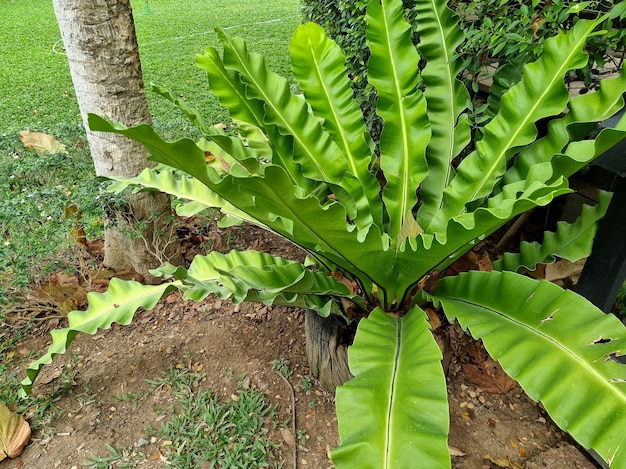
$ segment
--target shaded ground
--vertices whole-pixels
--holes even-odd
[[[245,385],[261,391],[278,410],[277,422],[290,422],[292,409],[291,390],[272,368],[273,360],[287,359],[294,373],[290,381],[295,392],[297,429],[307,438],[297,446],[297,468],[331,469],[330,449],[338,444],[337,422],[334,413],[333,397],[314,382],[312,389],[304,389],[300,380],[308,374],[304,335],[304,312],[244,303],[239,307],[211,298],[202,303],[185,302],[174,292],[151,312],[140,312],[131,326],[114,328],[92,336],[79,336],[72,347],[72,351],[45,368],[35,388],[34,393],[49,393],[64,367],[74,370],[73,389],[58,403],[63,411],[52,429],[38,430],[20,459],[0,462],[0,469],[27,468],[77,468],[92,454],[107,456],[106,444],[119,448],[131,448],[146,455],[146,460],[134,467],[157,468],[168,467],[164,447],[168,442],[152,438],[146,428],[159,426],[172,395],[161,388],[156,389],[145,380],[157,379],[170,368],[182,367],[207,373],[203,385],[225,401],[235,392],[237,378],[246,375]],[[510,381],[486,355],[483,348],[457,328],[444,330],[450,341],[449,389],[451,424],[451,443],[454,469],[537,468],[566,469],[590,469],[595,468],[572,443],[569,437],[558,430],[539,406],[527,399],[514,382]],[[298,257],[289,247],[254,230],[247,230],[245,238],[232,238],[233,243],[267,249]],[[275,429],[269,435],[280,445],[275,455],[284,468],[293,467],[291,439],[285,430]],[[18,355],[26,355],[32,350],[43,352],[49,340],[48,334],[39,334],[20,345]],[[120,396],[136,396],[130,400],[120,400]],[[28,362],[24,359],[17,365],[23,368]]]

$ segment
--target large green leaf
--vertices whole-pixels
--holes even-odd
[[[115,182],[108,187],[109,192],[120,193],[128,187],[133,185],[135,191],[142,190],[157,190],[179,198],[198,203],[203,208],[219,208],[225,215],[232,216],[251,223],[259,225],[258,221],[234,206],[196,179],[178,173],[170,167],[164,165],[160,165],[154,168],[147,168],[134,178],[112,177]],[[189,211],[182,213],[177,207],[177,214],[190,217]]]
[[[457,56],[456,49],[460,46],[464,39],[462,30],[458,27],[458,18],[444,3],[433,0],[422,0],[415,3],[417,19],[417,32],[420,38],[418,48],[426,63],[422,72],[428,109],[428,115],[432,129],[432,137],[427,149],[428,174],[419,189],[423,200],[418,213],[418,221],[421,227],[428,226],[434,216],[441,208],[443,190],[450,182],[454,174],[453,161],[470,141],[470,122],[468,116],[462,112],[468,107],[470,99],[468,90],[458,78],[462,70],[462,62]]]
[[[179,283],[171,283],[159,285],[145,285],[132,281],[124,281],[114,278],[110,282],[107,292],[103,294],[92,292],[87,295],[89,306],[86,311],[73,311],[68,314],[68,327],[51,331],[52,343],[48,348],[47,353],[29,366],[26,371],[27,376],[22,382],[22,394],[29,393],[42,366],[50,363],[55,356],[65,352],[79,332],[94,334],[101,329],[109,329],[114,322],[123,325],[130,324],[138,308],[152,309],[164,294],[176,287]]]
[[[412,213],[417,201],[416,189],[428,173],[425,153],[431,134],[425,99],[418,87],[420,76],[418,65],[420,59],[411,39],[411,28],[404,16],[402,3],[386,0],[371,2],[367,10],[367,41],[371,54],[368,64],[368,79],[378,92],[377,112],[384,121],[384,125],[380,140],[380,166],[387,181],[383,191],[383,198],[389,217],[390,227],[388,231],[393,245],[399,245],[408,237],[413,237],[421,231]]]
[[[401,318],[389,316],[378,308],[360,322],[353,345],[349,350],[349,365],[354,378],[336,390],[336,403],[341,444],[331,455],[337,468],[388,469],[419,467],[431,469],[451,467],[447,443],[447,437],[449,428],[446,383],[441,363],[441,352],[430,331],[425,313],[416,306]]]
[[[185,138],[172,142],[164,142],[151,126],[144,124],[132,127],[127,127],[121,123],[115,122],[94,114],[88,114],[88,125],[92,131],[112,132],[126,136],[143,144],[146,149],[151,155],[149,159],[185,172],[205,184],[210,186],[213,174],[215,180],[219,178],[215,172],[211,173],[206,163],[204,151],[191,139]]]
[[[557,222],[556,232],[545,231],[542,243],[532,242],[521,242],[519,253],[505,253],[503,258],[494,263],[494,270],[516,271],[522,268],[533,271],[539,263],[553,263],[557,257],[574,262],[590,255],[599,221],[605,214],[611,199],[611,194],[606,192],[600,192],[599,203],[594,206],[584,205],[581,214],[574,223],[568,223],[564,221]]]
[[[394,262],[394,251],[389,249],[386,237],[375,227],[369,230],[366,237],[362,239],[357,231],[347,225],[345,208],[337,203],[329,203],[322,207],[318,198],[296,189],[287,173],[282,167],[269,164],[263,167],[263,177],[249,176],[243,172],[239,178],[232,175],[222,176],[206,164],[204,153],[191,139],[184,139],[173,142],[165,142],[150,126],[144,125],[128,128],[122,124],[112,122],[94,115],[90,115],[89,122],[92,129],[122,134],[141,142],[151,153],[151,159],[184,171],[196,178],[235,207],[271,230],[292,241],[319,258],[326,259],[354,278],[379,285],[383,295],[386,290],[395,291]]]
[[[508,158],[512,156],[513,150],[521,146],[530,144],[538,137],[535,122],[540,119],[556,115],[564,110],[569,98],[569,93],[564,84],[563,77],[567,71],[584,66],[587,62],[587,55],[583,50],[586,41],[599,24],[595,21],[580,20],[569,32],[549,39],[545,42],[543,53],[538,60],[525,66],[522,80],[503,95],[499,112],[484,128],[484,138],[476,143],[476,150],[469,155],[460,163],[456,175],[444,192],[442,211],[438,212],[427,231],[432,232],[440,232],[450,218],[465,212],[466,204],[489,195],[506,170]]]
[[[357,226],[373,222],[382,230],[382,203],[379,196],[380,186],[370,169],[374,158],[373,143],[365,126],[363,115],[355,100],[345,66],[345,57],[338,45],[328,38],[321,27],[313,23],[307,23],[298,28],[292,38],[290,46],[294,76],[301,85],[305,96],[315,115],[320,118],[323,127],[341,149],[342,156],[346,158],[349,167],[348,180],[342,182],[342,186],[351,192],[357,200]],[[357,197],[361,191],[366,199],[360,202]],[[365,207],[359,208],[359,202]],[[350,180],[353,175],[356,179]]]
[[[593,448],[607,461],[612,461],[611,468],[626,468],[626,446],[623,439],[626,419],[626,366],[615,359],[626,351],[626,328],[615,316],[605,314],[582,297],[548,282],[530,279],[514,272],[471,272],[443,279],[433,293],[433,298],[442,305],[449,319],[459,321],[463,328],[469,329],[474,337],[482,339],[489,354],[499,361],[510,376],[517,380],[531,398],[542,402],[549,414],[560,427],[567,431],[586,448]]]

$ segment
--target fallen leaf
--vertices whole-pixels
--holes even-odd
[[[25,147],[35,150],[40,156],[43,152],[54,154],[66,151],[65,146],[60,143],[56,138],[47,134],[39,132],[23,131],[19,131],[19,138]]]
[[[466,455],[467,454],[463,452],[455,447],[449,446],[449,451],[451,456],[454,457],[461,457]]]
[[[470,383],[479,387],[486,392],[494,394],[504,393],[516,387],[517,382],[504,373],[499,364],[491,359],[489,359],[479,365],[471,364],[463,364],[462,369],[466,379]]]
[[[581,273],[586,261],[586,257],[574,263],[564,259],[558,261],[551,264],[546,265],[545,272],[545,279],[549,281],[553,281],[565,279],[571,277],[573,283],[576,283]]]
[[[295,443],[293,435],[291,431],[283,427],[280,431],[282,437],[285,442],[290,446],[294,446]]]
[[[508,458],[500,458],[494,457],[488,454],[487,454],[483,456],[484,457],[482,458],[488,460],[500,467],[509,469],[511,467],[511,463]]]
[[[19,415],[9,410],[4,404],[0,403],[0,462],[7,457],[12,458],[19,456],[30,439],[31,431],[29,424]]]

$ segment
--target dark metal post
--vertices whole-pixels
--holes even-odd
[[[605,312],[610,312],[614,304],[620,289],[626,279],[626,180],[620,177],[614,194],[606,214],[600,223],[591,254],[586,263],[575,290]]]

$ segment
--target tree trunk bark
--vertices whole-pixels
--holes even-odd
[[[327,318],[320,317],[315,311],[307,310],[305,320],[306,342],[306,353],[312,375],[317,378],[325,389],[334,394],[336,387],[343,384],[353,377],[348,368],[347,349],[351,343],[355,328],[351,328],[344,321],[331,315]]]
[[[307,310],[305,319],[306,353],[311,373],[326,390],[334,394],[336,387],[341,385],[353,377],[349,369],[347,353],[348,347],[352,345],[357,324],[348,325],[342,320],[331,315],[327,318],[320,317],[315,311]],[[451,357],[450,339],[446,328],[438,328],[434,333],[435,338],[442,352],[443,357],[442,364],[445,374],[448,374]]]
[[[142,145],[120,135],[90,131],[87,124],[87,113],[94,113],[105,116],[129,126],[151,122],[145,93],[130,0],[53,0],[55,13],[60,29],[80,110],[97,175],[134,177],[149,165],[147,154]],[[167,261],[175,263],[180,259],[179,249],[170,215],[171,210],[169,197],[165,194],[141,193],[127,197],[123,208],[111,208],[107,214],[105,240],[105,264],[115,270],[134,269],[150,282],[156,280],[147,271]]]

